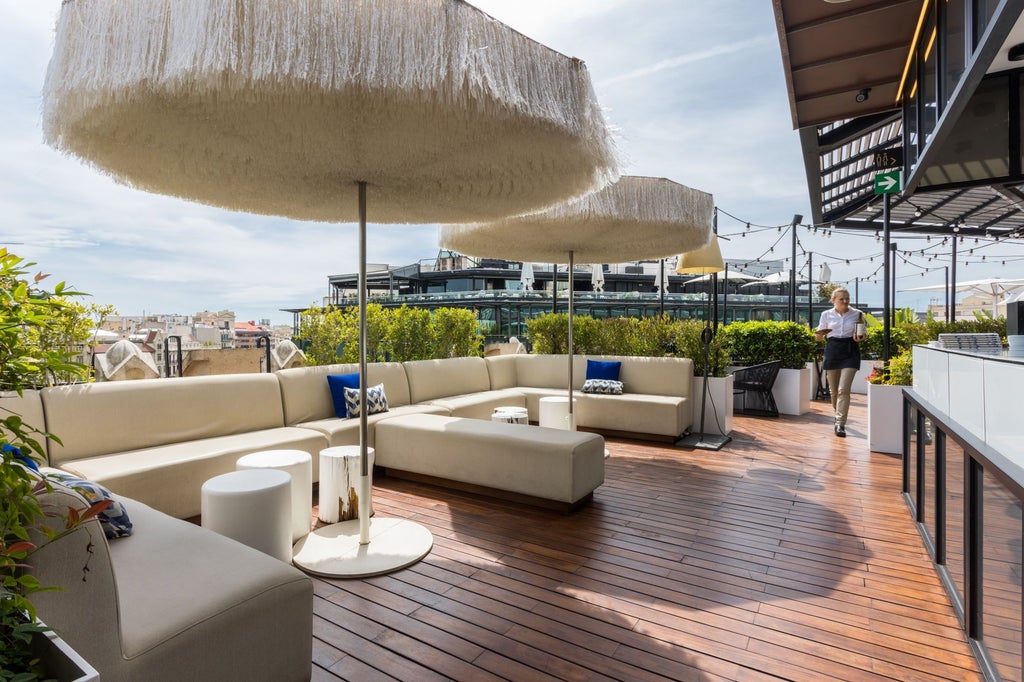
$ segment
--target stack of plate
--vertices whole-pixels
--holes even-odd
[[[1002,352],[1002,345],[999,334],[994,333],[944,333],[939,335],[939,343],[942,348],[968,351],[972,352],[997,354]]]

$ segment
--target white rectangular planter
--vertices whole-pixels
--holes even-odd
[[[810,378],[811,370],[806,367],[802,369],[780,369],[772,390],[772,394],[776,402],[780,414],[801,415],[810,411]]]
[[[873,370],[878,360],[862,360],[860,368],[854,378],[851,388],[851,393],[864,394],[868,393],[868,385],[867,378]]]
[[[100,678],[98,672],[61,638],[53,632],[47,632],[36,637],[33,642],[33,648],[43,663],[48,676],[60,682],[98,682]]]
[[[868,384],[868,422],[867,431],[869,451],[893,454],[902,454],[903,432],[902,418],[903,386],[897,386],[877,384]]]
[[[732,431],[734,398],[733,391],[734,378],[731,374],[725,377],[710,377],[708,382],[707,415],[705,420],[703,433],[708,434],[728,435]],[[690,397],[693,422],[690,430],[694,433],[700,432],[701,422],[702,391],[704,380],[702,376],[695,376],[692,381]]]

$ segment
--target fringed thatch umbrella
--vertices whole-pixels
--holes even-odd
[[[568,397],[569,401],[569,429],[575,428],[573,413],[573,364],[572,360],[573,268],[576,257],[592,262],[622,262],[646,259],[657,259],[701,248],[711,239],[713,200],[711,195],[662,178],[623,176],[615,183],[585,197],[568,201],[541,212],[498,220],[487,224],[441,226],[440,231],[441,246],[473,256],[554,262],[567,260],[569,265]]]
[[[459,0],[65,0],[58,20],[54,50],[44,92],[44,135],[53,147],[82,158],[119,181],[138,188],[235,210],[307,220],[359,221],[359,300],[361,339],[365,338],[366,193],[372,194],[375,216],[380,222],[411,223],[487,220],[533,210],[598,188],[616,176],[611,140],[584,65],[538,44]],[[361,487],[357,528],[337,528],[328,551],[304,564],[308,571],[351,577],[385,572],[413,563],[428,552],[433,538],[419,524],[370,517],[366,409],[360,411]],[[365,343],[360,343],[360,376],[366,378]],[[365,381],[361,381],[361,405],[366,405]]]

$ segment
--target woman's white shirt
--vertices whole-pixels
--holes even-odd
[[[852,338],[855,334],[856,330],[856,326],[860,319],[862,312],[859,310],[851,307],[845,314],[840,314],[835,308],[823,311],[821,315],[817,329],[829,329],[832,331],[826,338]]]

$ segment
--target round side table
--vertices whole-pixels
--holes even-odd
[[[523,407],[506,406],[506,407],[499,406],[495,408],[490,419],[493,421],[510,423],[527,424],[529,423],[527,408]]]
[[[539,426],[567,430],[575,430],[575,424],[570,424],[568,405],[568,397],[552,396],[539,398]]]
[[[360,473],[360,446],[333,446],[320,451],[319,501],[318,518],[325,523],[334,523],[358,518],[358,497]],[[368,466],[371,486],[374,461],[374,448],[367,448]],[[371,502],[370,515],[374,515]]]
[[[256,451],[237,459],[236,470],[253,469],[273,469],[285,471],[291,474],[291,505],[292,543],[296,542],[310,532],[312,524],[312,456],[306,451],[290,449]]]
[[[202,526],[284,561],[290,563],[292,558],[291,525],[291,474],[275,469],[252,469],[226,473],[207,480],[201,488]]]

